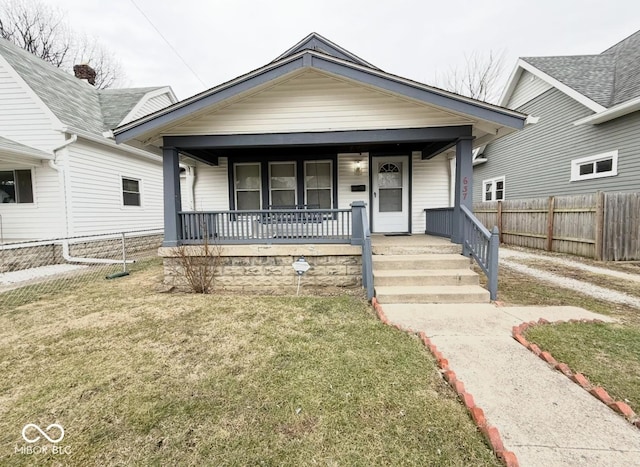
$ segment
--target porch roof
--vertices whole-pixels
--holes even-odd
[[[270,85],[310,70],[401,99],[431,108],[456,117],[457,121],[450,123],[436,122],[430,125],[432,130],[460,126],[463,120],[471,129],[471,133],[476,139],[475,145],[485,144],[493,139],[523,128],[527,116],[518,112],[462,96],[379,70],[356,56],[319,36],[310,35],[271,63],[253,71],[114,130],[116,141],[120,143],[136,139],[144,144],[158,143],[159,137],[176,136],[170,132],[184,122],[190,121],[211,109],[264,89]],[[298,131],[280,137],[280,145],[287,146],[296,140],[299,144],[310,145],[317,144],[310,132]],[[301,144],[301,135],[308,135]],[[327,133],[323,128],[314,131]],[[445,138],[434,138],[441,141]]]

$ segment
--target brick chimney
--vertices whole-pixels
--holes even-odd
[[[95,85],[96,71],[87,64],[80,64],[78,65],[74,65],[73,70],[75,75],[77,79],[86,80],[90,85]]]

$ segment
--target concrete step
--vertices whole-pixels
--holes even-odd
[[[374,284],[377,286],[396,286],[400,285],[411,286],[415,286],[446,285],[450,286],[479,285],[479,277],[477,273],[467,268],[468,269],[440,269],[426,270],[418,269],[396,270],[378,270],[374,269],[373,273],[374,277]]]
[[[380,304],[392,303],[490,303],[489,291],[477,285],[461,286],[379,286],[375,285],[375,295]]]
[[[374,255],[409,255],[432,254],[462,254],[462,249],[461,245],[452,244],[438,245],[378,245],[372,244],[372,251]]]
[[[372,257],[374,270],[405,270],[410,269],[414,270],[418,269],[423,270],[460,269],[469,269],[470,265],[470,259],[459,254],[419,254],[417,255],[375,255]]]

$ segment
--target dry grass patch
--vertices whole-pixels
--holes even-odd
[[[355,297],[244,297],[205,295],[161,294],[154,292],[163,272],[160,265],[153,264],[115,281],[88,282],[1,312],[0,322],[0,462],[21,465],[53,463],[81,465],[498,465],[465,411],[438,374],[434,362],[418,340],[378,322],[365,302]],[[17,454],[14,448],[26,445],[19,434],[27,422],[45,427],[55,421],[65,428],[64,444],[72,454]]]

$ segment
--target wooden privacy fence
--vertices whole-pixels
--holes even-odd
[[[488,228],[498,226],[500,233],[500,242],[509,245],[519,246],[589,257],[599,260],[640,260],[640,193],[599,193],[479,203],[474,204],[474,212],[478,219]]]

